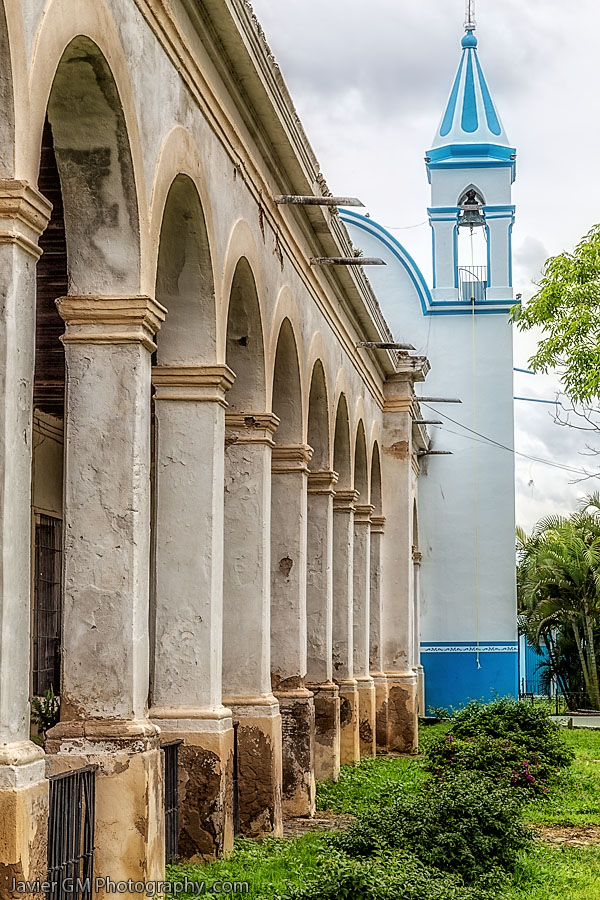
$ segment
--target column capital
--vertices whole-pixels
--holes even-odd
[[[266,444],[274,448],[273,436],[279,424],[279,418],[271,413],[257,412],[242,412],[230,411],[225,413],[225,423],[227,431],[225,443],[226,447],[233,444]]]
[[[385,532],[385,528],[386,518],[382,516],[372,516],[371,521],[371,532],[377,534],[382,534]]]
[[[415,399],[413,396],[408,395],[406,396],[399,396],[387,397],[384,402],[384,413],[411,413]]]
[[[344,490],[340,491],[336,491],[334,495],[334,512],[343,512],[347,513],[354,512],[355,508],[355,503],[359,496],[359,492],[354,490]]]
[[[371,525],[371,517],[374,510],[374,506],[369,504],[357,504],[355,510],[355,524],[362,524]]]
[[[61,339],[64,344],[72,343],[115,344],[140,343],[151,353],[155,350],[154,336],[161,326],[166,316],[166,309],[155,300],[147,296],[107,296],[85,295],[60,297],[56,302],[57,308],[67,327],[66,331]]]
[[[235,374],[225,365],[215,365],[213,366],[153,366],[152,371],[152,383],[155,388],[154,400],[164,400],[206,402],[216,402],[227,408],[225,394],[232,386],[235,380]]]
[[[26,181],[0,179],[0,244],[10,243],[18,245],[37,260],[43,252],[36,242],[47,226],[52,210],[52,204]]]
[[[272,450],[272,472],[280,474],[298,472],[308,473],[308,464],[312,456],[313,450],[308,444],[286,445],[275,445]]]
[[[335,487],[339,477],[338,473],[332,470],[325,470],[321,471],[310,471],[308,479],[308,494],[318,494],[334,496],[335,492]]]

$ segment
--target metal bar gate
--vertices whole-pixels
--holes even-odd
[[[165,849],[166,865],[175,862],[178,854],[178,750],[183,740],[176,740],[161,744],[161,749],[164,753],[165,814]]]
[[[49,900],[88,900],[93,892],[95,798],[95,780],[96,766],[90,765],[79,769],[51,776],[49,780],[48,879],[50,886],[48,894]]]

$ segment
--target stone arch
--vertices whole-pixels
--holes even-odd
[[[228,402],[232,410],[243,412],[264,412],[266,404],[265,359],[262,318],[258,293],[253,271],[247,258],[243,256],[238,262],[233,273],[228,310],[226,348],[226,362],[237,378],[228,396]]]
[[[265,324],[268,320],[264,303],[265,290],[262,273],[263,261],[251,227],[245,219],[239,219],[234,224],[224,250],[220,250],[220,244],[214,244],[214,273],[221,273],[221,277],[215,282],[217,314],[217,334],[219,362],[225,362],[228,351],[230,308],[235,277],[238,273],[239,263],[244,260],[251,273],[257,304],[257,309],[261,323],[261,338],[265,359],[268,345],[267,331]]]
[[[357,428],[354,449],[354,488],[359,494],[358,502],[362,505],[368,503],[369,481],[368,470],[367,451],[364,424],[361,418]]]
[[[4,2],[0,2],[0,108],[2,112],[0,119],[0,178],[9,179],[14,176],[15,162],[15,97],[12,65],[13,49],[9,41],[9,32]]]
[[[156,282],[156,298],[167,310],[167,317],[157,337],[157,361],[159,365],[188,365],[211,364],[216,361],[216,334],[215,291],[211,255],[205,219],[199,195],[195,185],[188,175],[178,174],[173,181],[165,202],[159,246]]]
[[[58,64],[48,99],[47,116],[51,131],[63,196],[68,258],[69,294],[101,294],[138,293],[140,284],[140,229],[136,182],[127,126],[117,86],[108,62],[97,44],[87,37],[79,35],[72,40],[65,49]]]
[[[313,367],[310,388],[308,411],[308,443],[313,451],[310,467],[312,471],[325,471],[329,469],[331,462],[329,421],[329,408],[327,386],[323,363],[318,358]]]
[[[148,268],[151,283],[155,283],[158,260],[158,254],[166,204],[174,181],[179,176],[187,176],[193,184],[198,195],[203,217],[209,251],[214,262],[215,254],[214,249],[216,245],[210,199],[200,152],[192,134],[180,125],[176,125],[168,133],[164,140],[157,159],[150,198],[150,213],[149,244],[151,248],[151,264]],[[214,287],[216,299],[217,287],[215,283]]]
[[[277,444],[300,444],[302,440],[302,394],[297,344],[293,328],[289,319],[285,318],[280,328],[275,356],[273,375],[272,406],[273,412],[280,420],[274,439]]]
[[[334,438],[334,470],[339,474],[337,490],[352,490],[350,434],[348,410],[346,396],[342,392],[339,399],[336,414]]]
[[[373,446],[371,460],[370,485],[370,499],[374,509],[374,516],[382,516],[382,496],[381,473],[381,469],[379,445],[376,441]]]

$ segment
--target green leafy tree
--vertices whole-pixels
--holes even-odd
[[[520,606],[526,632],[532,641],[538,644],[544,639],[551,655],[557,653],[560,644],[551,637],[552,632],[570,628],[576,645],[584,683],[590,701],[595,709],[600,709],[600,684],[597,655],[597,632],[600,612],[600,497],[594,495],[584,500],[582,509],[568,518],[550,517],[542,520],[528,540],[522,533],[518,536],[519,558],[518,585]]]
[[[513,308],[513,318],[520,330],[525,331],[539,326],[543,332],[537,351],[529,363],[535,371],[545,373],[553,369],[559,370],[566,394],[576,403],[588,405],[600,396],[600,225],[597,225],[585,236],[572,253],[563,253],[548,260],[545,265],[538,291],[526,305]]]

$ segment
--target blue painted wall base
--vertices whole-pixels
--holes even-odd
[[[477,649],[473,643],[452,642],[426,643],[421,644],[421,662],[425,670],[426,708],[459,708],[472,700],[490,701],[499,696],[518,697],[518,646],[516,642],[488,642],[480,647],[479,654],[480,667],[477,666]]]

